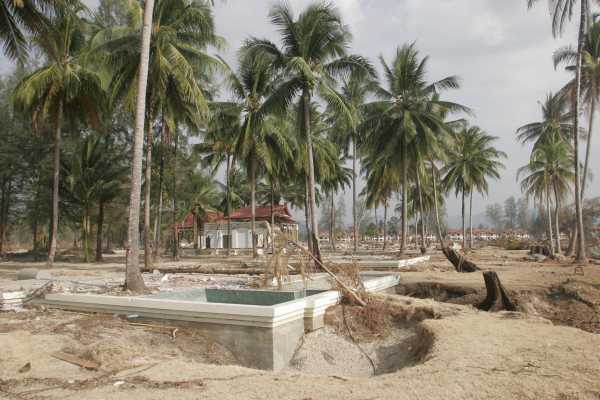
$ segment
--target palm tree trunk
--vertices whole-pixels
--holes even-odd
[[[560,237],[560,228],[559,219],[560,205],[560,201],[557,189],[555,184],[553,184],[554,193],[555,199],[555,211],[554,215],[555,223],[556,245],[556,250],[557,254],[561,254],[562,252]]]
[[[418,172],[418,168],[415,176],[416,178],[417,191],[419,196],[419,211],[421,223],[421,253],[425,255],[426,249],[425,229],[424,214],[424,206],[423,201],[422,190],[419,170]]]
[[[319,244],[319,236],[317,219],[316,208],[315,181],[314,163],[312,139],[310,120],[310,95],[307,87],[305,88],[303,93],[304,113],[304,125],[307,143],[308,167],[308,172],[309,186],[308,188],[312,235],[313,249],[313,256],[317,259],[319,263],[322,261]]]
[[[585,157],[583,174],[581,186],[581,197],[583,202],[585,192],[588,175],[589,167],[589,163],[591,151],[591,143],[593,127],[594,120],[594,116],[596,104],[596,98],[592,96],[590,107],[590,113],[588,127],[588,134],[586,144],[586,155]]]
[[[333,250],[336,250],[335,237],[335,208],[334,199],[334,195],[332,192],[331,196],[331,200],[330,221],[330,239],[331,245]]]
[[[414,231],[414,235],[415,249],[420,249],[418,237],[419,236],[418,231],[419,233],[419,226],[418,213],[416,209],[414,210],[415,216]]]
[[[591,143],[593,128],[594,116],[596,104],[596,98],[592,95],[590,106],[590,111],[588,127],[588,133],[586,145],[586,154],[584,164],[583,176],[581,186],[581,198],[583,203],[585,197],[585,191],[587,182],[589,167],[589,162],[591,151]],[[571,236],[569,246],[567,251],[567,255],[571,256],[575,248],[575,244],[577,241],[578,236],[577,233],[577,225],[573,228],[573,233]]]
[[[3,219],[4,223],[3,222],[2,237],[2,243],[6,243],[8,242],[7,238],[9,221],[9,213],[11,204],[12,184],[13,183],[12,178],[9,177],[8,181],[6,198],[5,199],[4,207],[2,211],[3,215]],[[0,252],[0,254],[5,255],[4,247]]]
[[[146,290],[139,268],[139,221],[141,189],[142,155],[146,95],[147,87],[148,69],[154,0],[146,0],[144,5],[143,26],[141,38],[141,53],[138,77],[138,87],[136,103],[135,124],[133,139],[131,189],[128,222],[128,244],[129,248],[127,256],[125,287],[135,293]]]
[[[464,188],[462,190],[462,200],[461,198],[462,204],[462,211],[461,209],[462,215],[462,225],[463,237],[462,244],[463,250],[466,250],[467,246],[466,245],[467,241],[466,234],[466,205],[465,207],[466,199],[465,197],[466,195]]]
[[[575,198],[576,216],[578,236],[576,258],[576,262],[580,264],[586,264],[587,262],[582,210],[581,181],[579,163],[579,120],[581,108],[581,81],[582,59],[583,48],[585,43],[586,27],[588,19],[588,0],[580,0],[580,23],[578,35],[577,64],[576,62],[576,89],[575,108],[573,128],[574,159],[575,177],[574,194]]]
[[[103,231],[104,209],[104,203],[100,200],[98,207],[98,216],[96,236],[96,247],[95,262],[99,262],[103,261],[102,252],[102,239]]]
[[[469,204],[469,249],[472,250],[473,248],[473,223],[472,218],[473,198],[473,192],[471,189],[470,193]]]
[[[195,209],[192,213],[193,219],[193,235],[192,233],[193,239],[193,247],[194,249],[198,249],[198,215]]]
[[[154,246],[152,249],[152,262],[154,263],[158,260],[161,244],[160,245],[161,237],[162,211],[163,203],[163,182],[164,166],[163,141],[163,137],[161,134],[160,162],[159,167],[159,176],[158,189],[159,195],[157,208],[155,217],[153,238]]]
[[[175,131],[174,142],[173,172],[175,171],[173,178],[173,193],[172,197],[173,207],[173,242],[172,255],[175,260],[179,260],[179,233],[177,219],[178,208],[177,205],[177,170],[178,148],[178,135]]]
[[[437,181],[435,167],[432,160],[431,162],[432,166],[432,180],[434,200],[434,208],[436,223],[436,231],[439,243],[442,251],[446,248],[441,229],[437,196]]]
[[[407,227],[408,220],[407,207],[407,202],[408,180],[408,165],[406,144],[404,139],[402,139],[402,205],[402,237],[400,247],[400,256],[404,253],[406,245]]]
[[[86,205],[84,213],[83,224],[83,239],[84,261],[85,263],[89,262],[90,258],[90,245],[89,241],[90,237],[90,210],[88,205]]]
[[[146,269],[150,269],[152,266],[152,254],[150,234],[151,194],[152,159],[153,129],[153,120],[152,113],[151,110],[148,114],[148,122],[146,142],[146,155],[145,178],[144,217],[144,226],[143,230],[144,246],[144,265]]]
[[[253,258],[257,258],[258,256],[256,245],[256,225],[255,221],[256,217],[256,162],[255,157],[253,154],[250,164],[250,174],[251,196],[251,230],[252,252]]]
[[[51,230],[50,233],[50,244],[48,254],[47,265],[49,269],[53,266],[57,245],[58,224],[59,214],[59,194],[60,172],[60,159],[61,137],[61,131],[63,107],[63,101],[59,100],[54,131],[53,176],[52,212]]]
[[[388,204],[387,197],[384,201],[384,206],[383,225],[383,234],[384,238],[383,243],[383,251],[387,250],[386,249],[387,243],[387,214]],[[416,241],[416,236],[415,239]]]
[[[4,213],[6,198],[7,189],[6,188],[6,179],[4,176],[2,179],[1,193],[0,206],[0,254],[3,254],[4,250],[4,234],[6,227],[5,213]]]
[[[552,223],[551,209],[550,198],[550,193],[548,185],[546,188],[546,210],[547,224],[549,239],[550,250],[551,256],[554,256],[555,252]]]
[[[275,224],[274,207],[275,199],[274,201],[275,195],[274,184],[272,180],[271,182],[271,208],[270,212],[271,216],[271,252],[274,256],[275,252]]]
[[[356,135],[354,135],[353,140],[353,146],[352,169],[353,173],[352,178],[352,188],[353,194],[352,202],[353,224],[353,238],[354,252],[357,252],[358,237],[357,222],[357,213],[356,206],[357,198],[356,181],[357,175],[356,168],[357,154]]]
[[[231,209],[230,176],[231,172],[231,157],[229,152],[226,157],[226,203],[227,225],[227,230],[228,240],[226,252],[227,256],[229,256],[232,245],[231,221],[230,217]]]
[[[304,200],[305,204],[304,208],[305,214],[305,220],[307,235],[307,248],[312,250],[312,235],[310,226],[311,222],[310,216],[309,195],[308,191],[309,191],[308,175],[305,175],[305,195]]]
[[[374,213],[375,224],[377,229],[377,235],[379,235],[379,222],[377,213],[378,205],[374,205],[373,207]]]

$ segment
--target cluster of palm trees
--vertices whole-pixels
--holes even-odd
[[[549,0],[552,23],[552,33],[556,36],[561,34],[565,25],[575,15],[579,16],[578,42],[576,50],[569,46],[557,50],[553,56],[555,68],[564,64],[567,71],[571,71],[575,75],[558,93],[548,95],[542,106],[542,120],[522,127],[517,130],[517,136],[523,143],[532,142],[533,146],[529,163],[518,170],[518,176],[521,180],[522,190],[540,204],[540,211],[545,209],[547,224],[547,234],[552,254],[561,252],[559,215],[561,206],[570,198],[575,203],[575,224],[570,230],[570,243],[567,251],[568,255],[575,253],[576,261],[582,264],[586,262],[586,251],[583,221],[583,203],[585,196],[586,183],[589,179],[589,168],[592,134],[597,101],[600,95],[600,25],[592,11],[592,6],[600,3],[596,0]],[[586,139],[585,159],[582,166],[580,159],[579,141],[581,135]],[[589,119],[587,129],[583,129],[581,119],[584,109]],[[532,6],[538,1],[528,0],[528,7]]]
[[[434,82],[427,81],[428,58],[420,55],[414,43],[399,47],[390,61],[380,57],[381,78],[368,59],[348,52],[352,37],[336,9],[328,3],[313,3],[296,16],[286,3],[273,6],[268,16],[279,34],[278,42],[250,36],[239,50],[236,69],[209,51],[218,51],[225,41],[215,33],[211,2],[184,0],[147,0],[143,3],[122,1],[128,7],[124,23],[116,24],[99,13],[90,13],[77,0],[26,2],[2,0],[5,10],[15,17],[31,6],[40,22],[33,24],[24,18],[0,21],[3,25],[25,30],[44,57],[44,64],[20,81],[14,95],[16,108],[31,116],[36,126],[52,127],[54,142],[53,216],[48,259],[51,265],[56,251],[60,182],[66,175],[71,194],[100,196],[77,181],[78,170],[94,160],[82,159],[67,165],[60,160],[62,132],[77,123],[97,132],[110,132],[114,114],[126,109],[133,116],[127,270],[126,286],[135,292],[144,288],[139,271],[140,207],[145,207],[142,220],[146,268],[152,264],[152,242],[156,253],[160,235],[165,147],[175,147],[172,184],[177,186],[177,147],[179,139],[199,132],[202,141],[193,148],[213,174],[225,165],[225,192],[221,206],[227,216],[236,204],[248,201],[252,208],[253,252],[256,256],[255,211],[257,202],[276,204],[281,198],[305,209],[309,248],[316,259],[320,259],[317,203],[352,185],[355,251],[358,237],[357,226],[358,178],[363,173],[367,185],[362,194],[371,208],[384,207],[384,221],[393,198],[400,198],[401,222],[400,253],[406,250],[408,221],[412,216],[421,226],[421,248],[425,251],[425,220],[436,219],[438,240],[444,244],[439,214],[445,192],[452,189],[462,197],[464,222],[466,218],[465,203],[476,192],[486,194],[489,178],[498,178],[503,154],[492,146],[495,138],[460,118],[471,113],[468,107],[442,99],[445,91],[459,89],[459,79],[453,75]],[[5,30],[0,33],[9,55],[20,59],[25,49],[18,37]],[[213,206],[200,195],[189,199],[190,209],[201,215]],[[249,198],[236,190],[240,176],[248,177]],[[157,199],[152,199],[152,178],[159,165]],[[97,138],[83,144],[90,154],[100,144]],[[153,230],[151,223],[152,203],[157,211]],[[192,190],[203,194],[203,179]],[[83,220],[84,232],[89,226],[89,213]],[[178,202],[173,198],[174,217]],[[350,157],[352,168],[345,166]],[[217,86],[228,89],[219,93]]]

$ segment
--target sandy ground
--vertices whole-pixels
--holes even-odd
[[[516,313],[488,314],[466,306],[452,305],[391,295],[389,300],[409,310],[418,310],[431,317],[418,324],[422,357],[419,363],[392,373],[366,378],[346,376],[338,368],[333,375],[322,371],[318,375],[291,370],[278,373],[253,370],[234,366],[207,364],[211,362],[228,363],[224,349],[211,349],[211,344],[202,339],[184,335],[172,339],[168,333],[142,328],[119,326],[124,323],[110,317],[92,323],[90,316],[60,312],[2,315],[0,340],[4,350],[0,362],[0,393],[4,398],[47,399],[83,398],[90,399],[160,399],[176,397],[182,399],[257,399],[270,398],[293,399],[486,399],[598,399],[600,395],[600,353],[600,336],[569,327],[553,326],[549,321]],[[57,349],[91,357],[102,363],[101,371],[88,371],[53,358],[51,354]],[[21,373],[17,371],[29,361],[31,370]],[[210,360],[209,354],[218,354],[217,360]],[[326,331],[313,336],[333,334]],[[335,347],[332,352],[348,349]],[[338,355],[330,354],[332,360]]]
[[[562,262],[550,261],[541,263],[529,260],[527,251],[507,251],[486,247],[475,251],[467,256],[483,270],[491,270],[496,271],[501,281],[516,301],[521,311],[547,318],[558,324],[577,327],[595,333],[600,333],[600,265],[591,263],[580,272],[567,260]],[[440,252],[433,252],[430,261],[416,266],[401,274],[401,284],[399,293],[424,298],[432,298],[453,303],[476,305],[485,298],[485,287],[481,273],[456,273]]]
[[[179,329],[173,338],[173,328],[136,326],[113,316],[97,316],[59,311],[30,310],[20,313],[0,313],[0,398],[15,399],[265,399],[499,399],[600,399],[600,335],[594,334],[598,317],[600,266],[585,267],[584,275],[575,274],[573,266],[559,263],[537,263],[526,260],[525,252],[510,252],[487,248],[476,251],[471,257],[483,268],[495,270],[524,313],[485,313],[472,307],[485,293],[481,273],[463,274],[455,273],[441,255],[434,253],[431,261],[402,273],[403,290],[417,297],[432,296],[444,302],[397,295],[387,296],[386,301],[403,310],[403,320],[396,323],[389,336],[358,342],[363,351],[334,322],[324,330],[306,335],[289,368],[277,373],[235,367],[235,359],[226,349],[186,328]],[[98,371],[86,370],[52,357],[55,351],[68,352],[101,363]],[[122,265],[72,268],[66,263],[59,267],[66,275],[122,273]],[[0,263],[0,273],[7,280],[23,262]],[[365,353],[375,360],[379,370],[375,376]]]

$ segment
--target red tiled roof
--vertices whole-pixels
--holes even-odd
[[[178,225],[178,229],[193,229],[194,221],[194,214],[190,213],[185,216],[185,217]],[[223,214],[219,212],[206,212],[203,218],[203,222],[215,222],[223,219]]]
[[[271,220],[271,210],[273,211],[276,220],[286,223],[295,223],[287,206],[287,204],[279,205],[281,204],[275,204],[272,210],[270,205],[262,206],[257,206],[255,212],[255,218],[258,220]],[[251,207],[244,207],[235,210],[231,213],[230,218],[231,220],[246,221],[251,219]],[[226,220],[227,216],[222,218]]]
[[[286,204],[281,205],[275,205],[273,208],[273,213],[277,222],[290,223],[295,223]],[[245,207],[233,210],[230,217],[232,221],[250,221],[251,217],[251,207]],[[223,222],[227,221],[227,217],[223,213],[217,212],[207,212],[202,219],[202,222],[206,223]],[[256,220],[271,221],[271,208],[270,204],[265,206],[257,206],[255,216]],[[194,215],[190,212],[178,225],[178,229],[193,229],[194,219]]]

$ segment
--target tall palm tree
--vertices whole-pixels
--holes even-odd
[[[287,3],[282,3],[273,7],[270,12],[271,21],[279,30],[281,37],[281,49],[269,40],[252,38],[246,45],[248,51],[264,53],[270,56],[274,67],[284,72],[285,78],[275,91],[274,97],[279,103],[289,104],[299,95],[301,99],[301,114],[303,118],[303,132],[307,149],[307,159],[308,175],[307,184],[311,223],[311,232],[314,256],[320,261],[321,257],[318,241],[318,229],[316,209],[316,188],[314,159],[311,129],[311,99],[316,96],[320,97],[331,106],[342,111],[348,120],[352,121],[352,115],[341,95],[335,91],[332,84],[339,76],[348,76],[349,72],[362,70],[372,75],[374,71],[366,59],[355,55],[348,55],[346,51],[351,39],[351,35],[342,21],[337,9],[327,3],[312,3],[296,19]]]
[[[220,166],[225,162],[225,182],[224,213],[228,218],[231,213],[232,196],[231,185],[232,174],[236,167],[232,163],[235,153],[235,143],[240,130],[240,111],[238,106],[225,103],[212,103],[212,113],[207,130],[204,135],[203,142],[195,145],[194,149],[203,156],[203,163],[211,168],[211,176],[215,174]],[[229,239],[227,243],[227,255],[230,255],[231,243],[231,220],[227,218],[227,236]]]
[[[329,232],[329,237],[332,248],[335,250],[335,232],[336,224],[335,201],[335,195],[341,190],[350,185],[352,175],[352,171],[343,166],[345,160],[344,157],[339,157],[337,163],[330,163],[327,174],[320,182],[320,184],[326,197],[329,197],[330,201]]]
[[[244,47],[240,53],[239,68],[237,74],[227,67],[226,78],[235,99],[228,107],[233,108],[238,107],[242,120],[234,148],[235,159],[243,162],[248,172],[251,189],[251,218],[252,248],[253,258],[258,256],[256,245],[256,187],[261,161],[266,161],[264,157],[268,152],[266,148],[270,140],[279,143],[286,143],[283,132],[277,129],[265,129],[268,116],[275,113],[283,113],[286,105],[281,103],[279,98],[274,97],[274,88],[276,77],[271,68],[270,60],[262,54],[248,52]]]
[[[265,124],[265,129],[268,133],[265,137],[265,142],[262,148],[261,161],[260,165],[269,187],[267,190],[270,203],[271,213],[271,227],[272,231],[271,246],[272,255],[275,251],[275,216],[274,212],[275,204],[279,204],[281,195],[282,186],[290,181],[289,176],[298,172],[296,168],[297,164],[295,159],[298,145],[294,133],[294,126],[285,116],[277,115],[272,115],[267,120]],[[280,194],[276,195],[279,190]]]
[[[397,191],[400,186],[400,174],[398,174],[393,165],[387,162],[386,158],[381,157],[377,154],[370,154],[365,159],[363,169],[367,178],[365,191],[367,207],[372,207],[376,210],[382,204],[384,208],[383,225],[383,233],[384,237],[383,250],[387,248],[387,215],[389,200],[393,192]]]
[[[542,148],[557,145],[557,143],[562,143],[566,146],[570,147],[570,138],[572,134],[573,124],[573,111],[565,111],[565,93],[554,94],[550,93],[546,97],[545,103],[541,104],[542,116],[542,120],[537,122],[527,124],[517,129],[516,133],[518,138],[522,143],[533,142],[532,156],[538,148]],[[575,228],[570,240],[573,242],[578,234]],[[544,198],[538,196],[538,201]]]
[[[551,253],[561,252],[559,222],[559,215],[560,203],[568,189],[574,175],[570,162],[574,152],[570,144],[561,140],[553,140],[539,146],[532,151],[529,164],[520,168],[517,175],[518,179],[525,174],[521,181],[521,187],[526,196],[535,198],[542,204],[544,198],[547,215],[548,231]],[[556,245],[554,244],[551,211],[552,196],[554,199],[555,210],[554,217],[556,240]]]
[[[573,115],[573,130],[572,134],[573,142],[573,166],[575,183],[574,186],[574,193],[578,236],[576,262],[583,264],[587,263],[583,223],[581,189],[580,191],[581,182],[579,164],[579,118],[581,114],[582,65],[586,33],[590,25],[591,17],[591,3],[600,4],[600,0],[548,0],[552,16],[552,27],[553,35],[557,36],[561,34],[566,23],[571,20],[576,9],[577,1],[579,1],[579,23],[575,75],[575,83]],[[527,0],[528,7],[530,8],[539,0]]]
[[[146,100],[152,25],[152,20],[154,5],[154,0],[146,0],[144,7],[140,51],[140,58],[138,72],[135,117],[132,152],[131,187],[128,221],[128,249],[126,265],[125,287],[133,292],[143,292],[146,288],[139,267],[139,223],[141,188],[142,158],[144,123],[146,108]]]
[[[378,87],[376,93],[378,99],[366,105],[367,117],[362,127],[370,133],[367,139],[370,153],[383,157],[400,171],[402,190],[402,221],[400,254],[402,254],[406,246],[408,215],[407,203],[409,163],[409,150],[417,154],[425,154],[430,151],[439,133],[448,129],[439,111],[443,109],[453,112],[461,111],[468,112],[467,108],[458,104],[440,100],[436,93],[448,89],[457,89],[459,85],[457,77],[451,76],[432,83],[425,81],[428,57],[420,58],[418,51],[413,43],[398,48],[390,66],[381,56],[380,59],[384,73],[385,84]]]
[[[370,75],[362,73],[352,73],[349,78],[343,78],[340,92],[344,99],[352,116],[351,122],[343,116],[340,117],[336,109],[330,110],[330,114],[333,134],[331,139],[340,146],[344,152],[346,156],[350,153],[350,148],[352,153],[352,207],[353,229],[353,247],[355,253],[358,245],[357,216],[356,208],[357,200],[357,187],[356,183],[358,175],[357,164],[359,157],[359,146],[363,140],[359,136],[360,130],[357,128],[363,120],[364,104],[366,103],[368,96],[374,92],[376,88],[376,82]]]
[[[443,186],[449,190],[453,188],[456,195],[461,194],[463,239],[463,248],[467,249],[466,208],[466,195],[470,197],[469,215],[471,215],[472,207],[472,195],[475,190],[482,194],[488,193],[488,178],[500,179],[499,169],[504,166],[498,159],[507,157],[505,153],[494,148],[492,144],[497,138],[489,135],[476,126],[465,127],[453,135],[453,142],[449,148],[447,161],[442,171],[445,175],[442,181]],[[472,227],[470,223],[470,232],[472,236]]]
[[[98,229],[100,239],[102,232],[103,207],[111,200],[118,196],[123,184],[123,179],[127,169],[121,162],[123,155],[117,152],[108,139],[102,138],[97,135],[89,135],[78,145],[72,155],[61,163],[61,170],[63,177],[62,186],[65,199],[82,208],[82,238],[84,253],[84,262],[88,262],[91,254],[90,242],[91,218],[92,207],[99,206]]]
[[[97,106],[103,103],[103,93],[100,80],[97,74],[83,62],[85,39],[83,22],[78,15],[84,8],[75,6],[58,9],[49,22],[33,36],[33,43],[46,57],[46,64],[24,78],[15,88],[14,97],[15,107],[21,111],[31,113],[35,128],[42,122],[52,125],[54,146],[53,163],[53,185],[51,237],[48,252],[48,266],[52,266],[56,251],[58,229],[59,207],[60,161],[62,130],[65,119],[85,118],[97,126],[99,111]]]
[[[146,155],[144,213],[144,226],[145,264],[148,269],[151,263],[150,234],[151,185],[152,157],[154,121],[160,111],[163,115],[163,119],[174,133],[174,120],[185,120],[193,125],[198,125],[203,115],[207,113],[208,109],[201,78],[209,69],[219,65],[219,61],[206,52],[209,46],[219,46],[222,40],[215,35],[212,13],[209,5],[204,2],[188,0],[158,0],[153,12],[152,37],[149,53],[149,69],[146,118],[148,124],[146,138]],[[135,23],[131,27],[112,27],[98,33],[94,39],[99,49],[109,52],[107,62],[114,71],[112,90],[114,99],[123,99],[126,106],[133,108],[132,100],[135,94],[140,58],[139,48],[136,44],[142,29],[141,23]],[[131,14],[139,14],[139,3],[132,3]]]
[[[582,87],[582,100],[586,107],[588,116],[588,127],[587,132],[585,157],[581,185],[581,198],[585,200],[585,191],[588,178],[590,155],[591,157],[592,136],[594,124],[594,115],[596,111],[597,103],[600,98],[600,23],[595,15],[594,22],[586,36],[585,44],[583,49],[581,73]],[[562,64],[567,64],[566,69],[573,72],[577,66],[572,63],[576,63],[578,53],[569,46],[556,50],[554,57],[555,66]],[[572,80],[564,87],[562,91],[571,98],[575,95],[576,81]],[[577,240],[577,229],[574,227],[569,247],[570,251],[574,249],[574,244]]]
[[[420,221],[421,251],[423,255],[427,252],[426,236],[426,231],[427,221],[430,217],[434,209],[433,200],[434,202],[433,189],[430,178],[431,173],[427,164],[418,158],[413,160],[414,176],[415,186],[409,191],[408,198],[408,202],[413,210],[418,210]],[[444,196],[438,196],[437,200],[440,207],[444,205]],[[395,211],[401,212],[401,207]],[[417,221],[417,217],[415,214],[415,221]]]

